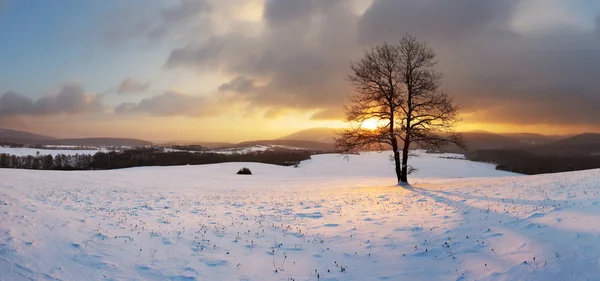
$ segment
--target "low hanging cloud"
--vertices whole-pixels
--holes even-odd
[[[94,112],[98,112],[102,110],[102,102],[101,104],[102,95],[96,94],[87,94],[82,84],[78,83],[68,83],[63,85],[56,95],[42,97],[36,100],[14,92],[8,92],[0,96],[0,116],[33,115],[77,114]]]
[[[146,91],[149,87],[151,83],[144,83],[144,84],[133,79],[128,77],[122,81],[118,88],[117,93],[121,94],[132,93],[138,93]]]
[[[154,116],[185,116],[196,117],[206,115],[208,111],[208,100],[203,96],[191,95],[175,91],[168,91],[163,94],[143,99],[138,103],[123,103],[117,106],[114,111],[117,114],[146,114]]]
[[[349,73],[349,62],[359,60],[364,48],[384,42],[395,42],[408,33],[430,42],[438,54],[438,68],[446,75],[441,89],[448,92],[470,117],[468,121],[559,124],[599,124],[600,118],[597,108],[600,103],[600,81],[595,77],[600,71],[600,17],[588,27],[572,25],[567,22],[518,30],[513,23],[515,15],[521,11],[523,0],[490,1],[470,0],[447,1],[443,0],[374,0],[366,10],[358,12],[352,4],[359,1],[303,1],[265,0],[260,31],[250,32],[232,28],[225,32],[208,32],[200,39],[190,40],[188,44],[172,50],[165,63],[166,69],[183,68],[203,72],[220,72],[235,78],[219,86],[218,91],[235,94],[238,100],[248,101],[249,106],[268,108],[294,108],[318,111],[312,119],[334,119],[343,118],[341,106],[352,90],[343,78]],[[544,16],[530,12],[529,18]],[[556,2],[562,6],[569,3]]]

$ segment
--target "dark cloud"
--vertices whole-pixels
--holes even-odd
[[[600,92],[600,83],[592,77],[600,70],[600,43],[591,32],[575,27],[565,26],[527,34],[519,33],[510,27],[509,21],[520,1],[391,1],[381,0],[376,2],[364,13],[359,25],[359,38],[363,42],[393,41],[408,32],[430,41],[438,53],[439,67],[445,75],[443,89],[451,94],[466,112],[472,113],[470,121],[507,123],[548,124],[591,124],[600,122],[600,115],[595,109],[598,104],[597,96]]]
[[[151,83],[147,83],[143,84],[140,82],[128,77],[122,81],[118,88],[117,93],[121,94],[130,93],[137,93],[146,91],[149,87]]]
[[[493,1],[467,0],[446,1],[440,0],[409,0],[405,1],[387,0],[376,0],[362,16],[358,26],[359,32],[359,39],[367,45],[385,40],[397,41],[404,33],[410,33],[421,37],[448,40],[463,40],[459,37],[504,27],[519,1],[515,0]]]
[[[208,102],[206,98],[202,96],[190,95],[174,91],[168,91],[163,94],[144,99],[137,103],[123,103],[115,108],[115,113],[120,114],[128,114],[139,113],[157,116],[190,116],[195,117],[205,115],[208,111]]]
[[[218,71],[236,78],[220,86],[219,90],[237,94],[239,100],[248,101],[250,106],[261,107],[275,113],[277,108],[291,108],[321,110],[311,118],[317,120],[343,117],[341,105],[352,90],[343,79],[348,73],[350,61],[360,59],[362,49],[385,41],[395,42],[408,33],[430,42],[438,54],[439,68],[445,75],[442,89],[450,94],[474,120],[505,123],[586,124],[599,123],[600,115],[596,110],[600,93],[600,80],[595,77],[600,71],[600,16],[595,20],[596,27],[588,30],[579,26],[554,25],[532,32],[516,29],[512,22],[522,0],[491,1],[469,0],[448,1],[444,0],[375,0],[363,14],[358,15],[353,12],[349,1],[298,1],[272,0],[265,3],[261,33],[247,33],[235,31],[207,34],[207,40],[190,41],[188,45],[172,50],[165,64],[166,68],[190,68],[202,71]]]
[[[353,54],[359,54],[361,49],[352,46],[356,46],[356,26],[358,17],[352,13],[350,1],[291,1],[277,0],[266,2],[264,10],[263,19],[266,24],[264,31],[256,36],[235,32],[215,35],[203,42],[190,44],[172,51],[166,63],[167,68],[187,67],[207,71],[218,70],[239,77],[220,86],[221,91],[239,92],[239,100],[247,101],[253,106],[309,109],[332,108],[341,108],[341,102],[347,94],[348,87],[343,78]],[[250,81],[261,81],[260,85]]]
[[[500,123],[523,124],[525,125],[542,124],[567,125],[571,124],[592,125],[596,125],[600,123],[600,115],[597,110],[600,106],[600,99],[588,98],[582,98],[574,99],[566,97],[559,97],[552,99],[537,99],[517,100],[513,101],[507,100],[499,100],[496,104],[488,105],[485,110],[475,111],[465,119],[466,121]]]
[[[8,92],[0,96],[0,116],[28,115],[45,115],[68,114],[77,114],[87,112],[96,112],[102,109],[101,99],[103,95],[95,94],[86,94],[84,88],[80,83],[68,83],[63,85],[58,93],[52,96],[45,96],[33,101],[28,97],[12,92]]]
[[[0,115],[6,116],[7,115],[16,115],[29,113],[32,111],[34,103],[31,99],[25,96],[20,95],[14,92],[8,92],[0,96]]]
[[[263,16],[270,24],[276,24],[288,23],[296,21],[302,21],[306,19],[306,18],[310,18],[316,5],[314,0],[296,1],[274,0],[266,0]]]

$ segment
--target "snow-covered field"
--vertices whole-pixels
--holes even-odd
[[[5,154],[20,156],[28,156],[44,155],[51,155],[54,157],[60,154],[69,155],[84,154],[93,155],[99,152],[107,152],[112,150],[104,147],[100,147],[95,149],[91,148],[82,149],[72,146],[61,146],[55,145],[47,147],[53,147],[54,149],[22,148],[15,148],[0,146],[0,154],[4,153]],[[254,152],[260,152],[279,148],[290,149],[299,149],[299,148],[277,145],[271,145],[267,146],[263,145],[253,145],[253,146],[238,148],[228,148],[207,150],[207,152],[223,154],[232,154],[236,153],[243,154]],[[192,151],[169,148],[165,148],[165,152],[179,152],[202,153],[202,151]],[[121,149],[125,149],[129,147],[121,147]]]
[[[93,155],[94,154],[101,151],[108,151],[105,149],[70,149],[66,147],[59,149],[48,149],[26,148],[15,148],[0,146],[0,155],[1,153],[19,156],[30,156],[28,155],[34,156],[38,155],[52,155],[53,157],[60,154],[68,155],[85,154]]]
[[[299,148],[287,146],[279,145],[252,145],[252,146],[236,148],[213,149],[208,152],[223,154],[232,154],[236,153],[243,154],[254,152],[261,152],[275,149],[280,148],[294,150],[300,149]]]
[[[196,166],[134,168],[121,170],[62,172],[58,171],[0,170],[0,280],[598,280],[600,273],[600,170],[595,170],[552,175],[522,176],[495,170],[493,165],[426,155],[413,159],[412,164],[420,169],[412,178],[412,188],[393,186],[395,180],[388,154],[370,153],[345,160],[337,155],[319,155],[295,168],[252,163],[230,163]],[[234,175],[241,166],[248,166],[255,175],[249,176]]]

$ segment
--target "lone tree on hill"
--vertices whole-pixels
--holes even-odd
[[[364,51],[364,56],[360,61],[351,64],[352,73],[347,78],[355,88],[355,94],[349,97],[349,103],[344,106],[347,121],[351,128],[337,132],[335,140],[336,148],[345,154],[355,153],[362,150],[383,150],[391,146],[394,153],[395,170],[399,184],[406,184],[411,169],[408,165],[409,149],[413,143],[422,149],[434,149],[450,143],[464,147],[461,134],[454,132],[454,127],[461,120],[458,116],[458,107],[452,103],[452,99],[438,89],[443,76],[433,68],[436,64],[435,53],[428,42],[420,42],[415,37],[406,35],[396,44],[388,44],[372,47]]]

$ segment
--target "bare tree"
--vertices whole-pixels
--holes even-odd
[[[455,125],[459,122],[458,108],[445,93],[438,91],[443,76],[433,68],[436,64],[435,53],[428,42],[420,42],[414,36],[406,35],[396,44],[385,44],[365,50],[364,56],[360,61],[351,64],[352,73],[346,79],[353,84],[356,94],[349,96],[349,102],[344,107],[350,128],[338,132],[335,141],[337,149],[346,154],[355,153],[362,150],[382,150],[392,148],[394,154],[395,170],[399,184],[408,183],[407,177],[411,169],[408,165],[409,150],[413,144],[425,149],[433,149],[451,143],[464,147],[461,135],[454,132]],[[376,128],[364,128],[365,121],[377,124]]]

